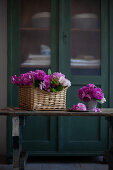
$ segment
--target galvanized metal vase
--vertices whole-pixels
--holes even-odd
[[[93,99],[90,101],[86,102],[86,106],[87,110],[91,110],[97,107],[97,101]]]

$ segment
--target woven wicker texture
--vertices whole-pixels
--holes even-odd
[[[61,91],[55,93],[49,92],[43,91],[45,90],[40,90],[38,87],[34,88],[31,86],[22,86],[20,87],[19,88],[19,107],[20,107],[26,110],[65,110],[66,108],[66,94],[67,88],[65,88]]]

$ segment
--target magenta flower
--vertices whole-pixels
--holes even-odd
[[[93,92],[93,96],[95,99],[100,100],[104,97],[104,92],[103,94],[100,88],[95,88]]]
[[[89,84],[87,85],[86,86],[86,87],[90,88],[94,88],[97,87],[93,84]]]
[[[98,108],[94,108],[92,109],[91,110],[91,111],[96,112],[100,112],[102,111]]]
[[[17,80],[16,84],[20,86],[25,85],[33,85],[33,75],[32,74],[28,72],[29,73],[21,74],[17,79]]]
[[[37,74],[33,71],[29,71],[27,74],[29,74],[29,76],[30,74],[32,81],[34,77],[35,79],[35,74]],[[25,73],[25,74],[26,74],[26,73]]]
[[[88,102],[86,101],[91,101],[91,97],[90,94],[86,94],[83,100],[83,101]]]
[[[96,86],[93,84],[89,84],[85,86],[87,89],[88,91],[88,95],[89,93],[92,99],[93,97],[93,92]]]
[[[11,82],[13,85],[17,83],[17,76],[15,75],[11,77]]]
[[[24,85],[23,84],[23,81],[21,76],[19,76],[17,81],[17,85],[20,86]]]
[[[71,110],[76,111],[86,111],[86,107],[83,103],[79,103],[75,105],[74,104]]]
[[[50,86],[51,79],[51,75],[46,75],[45,74],[44,79],[42,86],[44,90],[48,90]]]
[[[80,87],[79,92],[79,97],[82,101],[83,100],[85,96],[85,93],[82,87],[81,89]]]
[[[41,81],[45,80],[44,79],[44,76],[47,74],[42,70],[36,70],[35,73],[35,79],[37,79]]]
[[[58,77],[59,80],[60,78],[61,77],[65,77],[65,75],[61,73],[57,72],[54,72],[53,75],[53,77]]]
[[[88,94],[88,90],[87,87],[83,86],[85,87],[79,89],[79,98],[84,101],[86,102],[87,101],[91,101],[91,97],[89,93]]]
[[[101,102],[102,104],[102,101],[106,101],[104,100],[102,100],[104,98],[104,94],[101,89],[102,88],[98,88],[93,84],[89,84],[85,86],[84,86],[81,88],[79,90],[78,95],[79,93],[79,98],[83,101],[85,102],[90,101],[93,99],[97,100],[98,103],[101,99]]]
[[[28,85],[28,86],[30,85],[35,87],[39,87],[41,90],[45,90],[50,92],[51,90],[52,92],[61,91],[64,87],[68,87],[71,86],[71,82],[67,79],[66,79],[64,74],[56,72],[50,75],[46,75],[46,73],[42,70],[37,70],[35,71],[30,71],[23,74],[22,74],[18,77],[15,75],[11,77],[11,80],[12,84],[17,84],[19,86],[24,86]],[[60,78],[61,84],[59,81]]]

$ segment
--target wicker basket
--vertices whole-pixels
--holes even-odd
[[[66,95],[67,87],[65,88],[61,91],[55,93],[49,92],[43,91],[45,90],[40,90],[38,87],[34,88],[31,86],[22,86],[20,87],[19,88],[19,107],[21,107],[26,110],[65,110],[66,108]]]

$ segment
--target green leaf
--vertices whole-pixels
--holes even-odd
[[[57,86],[58,84],[59,86],[59,81],[57,76],[55,78]]]
[[[53,84],[53,81],[49,82],[52,84]]]
[[[52,74],[51,69],[48,69],[48,75],[51,75]]]
[[[34,89],[36,86],[35,81],[33,76],[33,85]]]
[[[57,89],[53,88],[50,87],[51,92],[55,92],[54,93],[57,91],[55,90]]]
[[[33,78],[33,86],[34,88],[39,87],[40,81],[41,80],[36,79],[35,81]]]
[[[51,76],[51,79],[53,83],[51,84],[55,83],[53,84],[57,85],[57,83]]]
[[[56,90],[57,91],[62,91],[63,89],[63,85],[62,87],[61,85],[57,87]]]
[[[57,75],[55,78],[56,82],[58,79]]]

